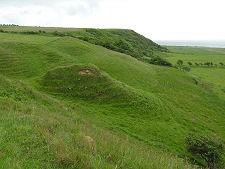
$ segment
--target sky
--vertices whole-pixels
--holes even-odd
[[[88,28],[116,28],[131,29],[153,40],[225,40],[225,0],[0,0],[0,24],[16,24],[26,26],[40,26],[63,27]]]

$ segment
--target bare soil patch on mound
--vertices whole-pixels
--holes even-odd
[[[94,74],[94,71],[90,69],[83,69],[79,71],[79,74]]]

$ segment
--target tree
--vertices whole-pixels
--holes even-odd
[[[197,66],[199,66],[199,64],[197,63],[194,64]]]
[[[189,66],[192,66],[192,62],[188,61],[190,62],[188,62]]]
[[[177,63],[177,64],[181,66],[182,64],[183,66],[183,61],[182,60],[178,60]]]
[[[190,67],[186,66],[183,66],[182,69],[188,72],[191,70]]]
[[[151,64],[166,66],[172,67],[172,64],[166,60],[165,60],[160,57],[154,57],[149,60],[147,61]]]
[[[119,48],[130,51],[133,50],[131,45],[126,41],[122,39],[118,40],[115,44],[115,46],[117,46]]]
[[[218,63],[222,66],[224,65],[222,62]]]
[[[206,62],[205,65],[210,66],[212,64],[210,62]]]
[[[199,157],[206,161],[208,168],[213,169],[215,168],[215,165],[221,161],[223,150],[223,145],[214,140],[206,136],[193,134],[189,134],[186,138],[185,142],[186,144],[187,151],[194,155]]]

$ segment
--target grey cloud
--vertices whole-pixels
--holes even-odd
[[[95,11],[98,7],[98,4],[90,4],[92,3],[88,4],[87,3],[85,4],[80,4],[74,5],[72,4],[68,6],[65,6],[66,11],[68,15],[73,15],[71,16],[78,15],[88,15],[94,12],[94,9]]]
[[[53,19],[57,20],[57,16],[61,16],[66,17],[71,16],[75,16],[85,17],[92,14],[94,11],[98,9],[98,6],[101,1],[106,1],[104,0],[1,0],[0,13],[1,14],[0,19],[0,23],[2,22],[7,23],[23,24],[23,22],[21,23],[21,19],[22,21],[24,17],[26,20],[24,19],[24,22],[27,22],[27,18],[34,16],[38,19],[38,15],[44,16],[41,14],[46,13],[46,15],[50,15],[54,17],[50,18]],[[43,17],[42,21],[46,20],[47,23],[48,16],[47,18]],[[28,24],[30,23],[26,23],[24,24]]]
[[[57,12],[58,11],[64,11],[68,14],[70,15],[89,14],[98,8],[98,4],[102,1],[105,1],[103,0],[1,0],[1,4],[0,8],[2,7],[13,8],[11,7],[22,8],[26,8],[27,6],[27,10],[32,10],[31,5],[32,7],[36,6],[49,8],[47,9],[50,10]]]
[[[105,0],[1,0],[1,6],[25,6],[34,5],[49,6],[49,7],[56,4],[62,3],[66,3],[71,2],[75,4],[81,2],[90,4],[90,6],[97,6],[95,5],[99,3],[100,2]]]

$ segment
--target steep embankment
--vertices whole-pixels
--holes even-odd
[[[0,64],[0,69],[1,73],[10,78],[14,78],[22,80],[23,82],[33,86],[47,96],[52,97],[56,100],[62,104],[69,110],[66,114],[70,114],[72,119],[76,118],[74,113],[82,115],[84,118],[99,126],[107,128],[116,132],[126,134],[136,140],[141,141],[152,148],[160,150],[166,150],[178,155],[182,156],[186,155],[184,143],[184,139],[188,132],[192,132],[212,134],[220,140],[224,140],[224,113],[225,107],[224,102],[213,93],[204,89],[201,85],[196,84],[195,78],[186,73],[172,68],[156,66],[141,62],[130,56],[116,52],[70,37],[62,37],[0,33],[0,61],[5,64]],[[131,160],[128,165],[123,166],[120,162],[120,168],[125,168],[130,165],[134,168],[148,168],[149,164],[145,163],[134,163]],[[67,137],[67,133],[61,133],[61,137]],[[118,161],[117,157],[112,164],[116,165]],[[90,158],[82,156],[82,161]],[[72,147],[67,147],[62,150],[68,150]],[[78,164],[82,163],[78,157]],[[61,112],[56,110],[51,113]],[[92,159],[96,162],[100,159]],[[74,165],[74,161],[70,162]],[[72,127],[66,126],[71,129]]]

